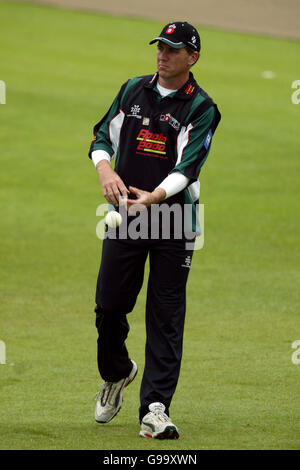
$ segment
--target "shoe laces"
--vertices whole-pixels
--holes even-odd
[[[163,405],[159,404],[157,405],[155,407],[155,405],[151,407],[151,411],[157,418],[159,420],[163,422],[165,422],[169,421],[169,418],[165,412],[164,414],[164,409],[165,409]]]
[[[99,392],[94,397],[95,401],[100,400],[101,406],[103,407],[107,405],[107,404],[112,405],[114,404],[112,400],[112,403],[111,400],[114,396],[114,394],[117,388],[121,388],[119,382],[104,382]]]

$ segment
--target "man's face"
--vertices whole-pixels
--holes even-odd
[[[186,74],[189,70],[192,64],[194,63],[197,56],[197,52],[190,54],[187,52],[186,48],[176,49],[169,46],[163,42],[159,41],[157,48],[157,66],[160,77],[166,80],[181,76]]]

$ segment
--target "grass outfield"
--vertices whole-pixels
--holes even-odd
[[[210,154],[201,175],[201,202],[205,204],[205,246],[195,253],[188,288],[188,302],[182,370],[170,415],[182,434],[178,441],[144,440],[138,437],[139,388],[144,362],[144,316],[145,286],[129,319],[132,328],[127,347],[139,366],[138,377],[126,392],[122,410],[110,424],[98,425],[93,421],[94,397],[100,383],[96,363],[96,330],[94,326],[94,293],[101,248],[95,233],[97,223],[96,208],[103,200],[94,166],[87,157],[93,126],[104,113],[122,84],[128,77],[155,72],[155,48],[147,43],[162,27],[158,22],[119,18],[34,5],[0,1],[0,80],[5,80],[7,89],[6,105],[0,105],[1,204],[0,339],[6,343],[6,364],[0,365],[0,449],[173,449],[300,449],[300,405],[299,390],[300,366],[292,363],[292,342],[300,338],[299,265],[299,234],[300,106],[291,103],[291,83],[300,77],[300,43],[200,28],[203,46],[202,58],[193,71],[200,84],[218,103],[223,117]],[[263,79],[261,73],[266,70],[275,73],[274,79]]]

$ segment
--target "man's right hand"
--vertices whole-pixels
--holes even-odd
[[[119,199],[121,195],[126,198],[130,191],[126,187],[122,180],[119,176],[112,168],[110,164],[107,160],[101,160],[96,166],[97,171],[99,175],[100,183],[105,198],[108,202],[113,204],[117,206],[119,205]]]

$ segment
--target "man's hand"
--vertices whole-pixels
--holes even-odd
[[[106,160],[102,160],[97,164],[96,168],[99,175],[100,183],[105,198],[108,202],[113,204],[117,206],[119,205],[119,200],[121,196],[127,198],[129,191],[126,187],[122,180],[119,176],[111,167],[110,163]]]
[[[150,205],[158,203],[165,199],[166,193],[164,189],[160,188],[155,189],[153,192],[146,191],[130,186],[129,187],[130,192],[136,195],[137,199],[127,199],[127,209],[130,214],[130,209],[134,210],[134,205],[138,205],[145,208],[149,207]]]

